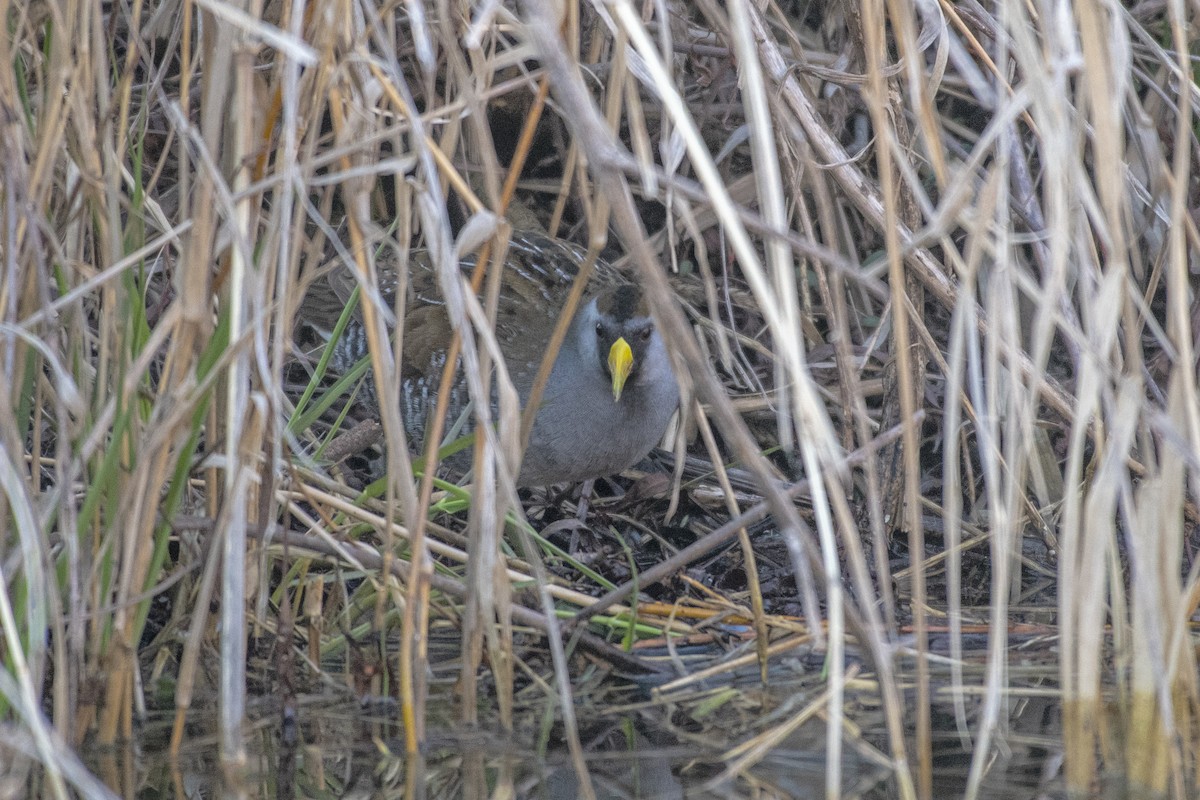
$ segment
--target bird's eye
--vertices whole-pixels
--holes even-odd
[[[642,342],[648,342],[653,332],[651,328],[645,328],[640,333],[640,338]]]
[[[602,337],[604,334],[604,328],[603,323],[598,322],[595,327],[596,334]]]

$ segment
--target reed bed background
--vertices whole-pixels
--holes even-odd
[[[80,754],[135,737],[148,708],[173,708],[172,746],[185,741],[187,711],[216,697],[219,761],[232,792],[247,793],[245,719],[255,693],[278,698],[283,720],[310,687],[351,682],[356,693],[396,697],[400,785],[409,796],[514,792],[514,765],[466,753],[453,780],[421,761],[432,730],[450,722],[519,731],[530,708],[545,709],[575,759],[579,797],[593,796],[575,713],[599,663],[626,675],[652,660],[627,646],[650,635],[700,636],[717,616],[753,631],[745,663],[713,655],[707,680],[751,669],[719,723],[706,695],[657,694],[720,751],[707,785],[730,795],[789,796],[758,767],[802,725],[818,726],[826,797],[844,792],[851,751],[887,768],[885,797],[981,797],[1019,699],[1044,690],[1061,714],[1061,770],[1046,771],[1055,792],[1186,798],[1198,792],[1195,612],[1200,600],[1195,469],[1200,452],[1197,347],[1194,11],[1180,3],[646,3],[356,3],[92,2],[3,3],[0,384],[0,740],[2,796],[104,796],[133,789]],[[533,536],[555,499],[511,490],[521,419],[509,414],[476,450],[475,483],[465,497],[418,475],[397,417],[397,361],[373,264],[420,247],[447,265],[460,250],[502,251],[510,225],[537,225],[618,261],[648,288],[692,399],[674,452],[704,466],[679,472],[642,524],[690,518],[700,546],[660,568],[625,552],[623,573],[590,572]],[[310,380],[294,340],[307,280],[330,261],[359,275],[373,371],[386,402],[378,430],[388,476],[365,494],[337,458],[353,381]],[[457,280],[442,281],[459,330],[464,362],[487,392],[488,324]],[[743,587],[680,583],[681,569],[736,536]],[[952,791],[936,781],[935,752],[946,729],[968,755],[964,781]],[[816,657],[812,684],[792,694],[778,667],[799,651]],[[592,603],[627,578],[660,602],[629,616],[629,590]],[[439,668],[457,672],[456,693],[430,688]],[[453,657],[431,661],[430,643],[447,640]],[[1034,680],[1021,671],[1032,649],[1042,661]],[[769,540],[776,571],[754,561]]]

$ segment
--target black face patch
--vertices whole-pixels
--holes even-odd
[[[649,311],[645,304],[643,295],[638,287],[634,285],[621,285],[597,299],[597,307],[600,313],[619,323],[623,323],[638,317],[645,317],[649,315]]]

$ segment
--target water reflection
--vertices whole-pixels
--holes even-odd
[[[502,778],[510,778],[514,797],[532,800],[555,800],[580,796],[580,782],[555,723],[526,737],[504,737],[497,732],[442,730],[431,735],[423,759],[405,759],[394,717],[347,702],[333,703],[314,698],[298,707],[295,743],[286,743],[280,714],[270,713],[252,726],[249,739],[250,763],[244,784],[247,797],[279,800],[294,798],[373,800],[404,797],[406,781],[419,777],[418,796],[432,799],[489,796]],[[720,750],[705,745],[701,737],[653,724],[646,714],[634,714],[585,724],[581,733],[587,773],[598,798],[798,798],[824,798],[824,753],[811,747],[817,736],[794,736],[733,782],[718,782],[724,766]],[[137,747],[91,752],[91,766],[120,797],[143,799],[171,798],[192,800],[224,795],[213,735],[215,719],[192,714],[188,739],[178,762],[172,765],[165,752],[169,722],[165,717],[147,724]],[[850,755],[845,771],[845,797],[865,797],[870,788],[883,786],[889,771]]]

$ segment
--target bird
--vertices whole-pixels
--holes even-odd
[[[543,391],[516,484],[523,488],[582,482],[617,474],[640,462],[660,442],[679,403],[679,388],[668,353],[642,289],[605,262],[597,262],[583,299],[578,306]],[[513,231],[503,268],[495,332],[507,369],[524,409],[555,324],[586,252],[573,243],[531,231]],[[437,391],[454,332],[439,294],[435,271],[425,252],[415,250],[409,260],[400,389],[401,418],[411,445],[424,446],[426,428],[437,404]],[[301,304],[299,319],[327,342],[357,283],[349,268],[339,264],[311,284]],[[342,374],[367,355],[366,331],[357,310],[334,345],[330,366]],[[446,426],[471,409],[466,379],[459,373],[451,385]],[[398,282],[394,267],[379,264],[379,280],[385,299],[392,302]],[[362,392],[364,403],[378,413],[377,395],[369,379]],[[451,466],[466,470],[468,454],[449,458]],[[459,266],[471,269],[475,258],[467,257]]]

